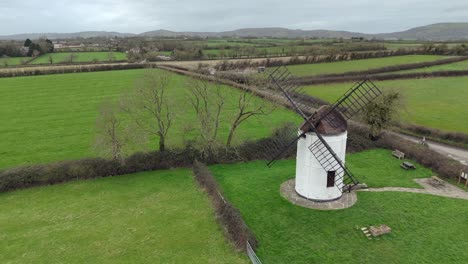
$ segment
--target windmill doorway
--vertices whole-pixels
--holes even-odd
[[[336,171],[327,171],[327,187],[334,187],[335,183]]]

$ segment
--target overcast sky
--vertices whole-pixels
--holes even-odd
[[[232,0],[226,1],[218,0],[67,0],[55,1],[33,0],[24,1],[14,0],[0,0],[0,35],[23,33],[68,32],[99,30],[138,33],[159,29],[166,29],[176,31],[222,31],[248,27],[285,27],[293,29],[320,29],[343,30],[368,33],[381,33],[405,30],[413,27],[442,22],[468,22],[468,0],[462,0],[311,0]]]

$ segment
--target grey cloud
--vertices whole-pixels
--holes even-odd
[[[356,0],[352,1],[340,0],[293,0],[289,1],[279,0],[248,0],[226,1],[204,0],[195,1],[185,0],[168,1],[156,0],[65,0],[46,3],[38,0],[21,1],[13,0],[1,0],[0,5],[0,35],[30,32],[70,32],[92,30],[103,30],[138,33],[158,29],[165,29],[179,31],[221,31],[247,27],[286,27],[290,28],[346,30],[370,33],[398,31],[431,23],[467,21],[468,9],[465,0],[437,1],[409,0]]]

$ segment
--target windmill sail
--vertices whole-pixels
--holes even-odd
[[[274,86],[288,101],[297,113],[305,120],[309,119],[308,118],[305,113],[310,113],[312,108],[310,105],[306,105],[293,99],[298,95],[303,93],[302,87],[298,86],[294,80],[293,76],[288,69],[284,66],[280,66],[270,73],[269,77]]]
[[[381,91],[371,80],[367,79],[357,83],[351,88],[340,98],[336,102],[330,109],[319,117],[317,121],[318,122],[325,119],[327,122],[333,126],[338,126],[339,122],[333,119],[333,115],[329,115],[333,111],[339,111],[345,119],[349,119],[356,115],[372,101],[383,93]]]
[[[302,109],[306,108],[306,112],[308,106],[294,100],[294,94],[300,92],[301,88],[297,85],[295,83],[292,75],[286,67],[282,66],[277,68],[268,75],[275,89],[281,93],[299,115],[307,122],[308,118]],[[285,156],[288,151],[293,147],[303,134],[299,134],[297,127],[299,126],[291,125],[287,131],[270,144],[266,145],[265,153],[270,153],[271,155],[266,165],[270,167],[275,163],[275,161]]]

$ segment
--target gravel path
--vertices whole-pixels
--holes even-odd
[[[468,192],[465,191],[449,183],[445,182],[442,184],[435,184],[431,178],[424,178],[420,179],[414,179],[417,183],[421,185],[424,189],[411,188],[395,187],[371,188],[359,190],[361,191],[380,192],[392,191],[401,192],[405,192],[416,193],[427,194],[446,197],[460,199],[468,200]]]

